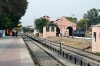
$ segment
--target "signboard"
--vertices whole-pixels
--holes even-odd
[[[2,37],[2,30],[0,30],[0,37]]]
[[[14,28],[14,30],[20,30],[20,28]]]
[[[5,34],[5,30],[2,30],[2,35],[4,38]]]
[[[2,30],[0,30],[0,33],[2,33]]]

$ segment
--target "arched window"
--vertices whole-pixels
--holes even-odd
[[[99,34],[99,39],[100,37],[100,32]]]
[[[46,27],[46,31],[49,32],[49,27]]]
[[[53,33],[54,31],[54,27],[52,25],[51,30]]]
[[[94,37],[94,42],[96,42],[96,32],[93,33]]]

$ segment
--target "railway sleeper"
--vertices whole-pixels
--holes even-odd
[[[72,55],[69,53],[67,53],[63,51],[62,53],[61,51],[61,55],[73,63],[78,65],[81,66],[94,66],[96,64],[89,65],[91,64],[85,61],[83,61],[83,59],[76,56]],[[56,53],[60,54],[60,51],[48,45],[46,45],[47,48],[54,52],[58,52]],[[44,43],[42,42],[40,41],[42,40],[37,40],[37,42],[38,42],[45,46],[45,41]],[[50,43],[51,43],[51,42],[50,41]],[[99,66],[99,65],[98,64],[98,66]]]

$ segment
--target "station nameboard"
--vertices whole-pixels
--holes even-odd
[[[20,28],[14,28],[14,30],[20,30]]]

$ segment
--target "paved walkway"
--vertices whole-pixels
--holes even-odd
[[[13,37],[9,36],[10,37],[3,37],[1,38],[0,36],[0,66],[35,66],[29,54],[24,42],[23,43],[23,39],[19,36],[17,37]]]

